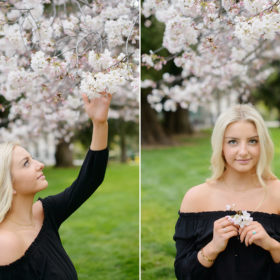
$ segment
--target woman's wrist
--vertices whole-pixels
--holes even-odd
[[[199,261],[202,265],[206,267],[210,267],[214,264],[215,260],[219,254],[215,249],[212,242],[210,242],[204,247],[200,250],[199,251],[197,257]]]
[[[269,251],[274,262],[276,263],[280,263],[280,243],[276,240],[272,238],[271,238],[268,250],[266,251]]]
[[[90,147],[91,150],[102,150],[106,148],[108,144],[108,121],[100,123],[101,122],[95,122],[93,125],[93,130],[92,141]]]
[[[218,252],[213,243],[213,241],[210,241],[203,249],[203,253],[204,251],[206,255],[207,253],[208,258],[213,259],[211,260],[215,260],[220,252]]]
[[[271,237],[268,248],[267,249],[271,254],[277,251],[280,251],[280,243],[276,240]]]
[[[94,127],[99,128],[100,127],[101,128],[109,126],[108,125],[108,121],[107,120],[103,122],[97,121],[92,120],[92,123]]]

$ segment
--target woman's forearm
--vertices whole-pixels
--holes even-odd
[[[211,267],[214,263],[214,262],[217,257],[219,253],[214,249],[212,241],[210,241],[207,245],[200,250],[197,255],[198,260],[203,266],[207,267]]]
[[[270,253],[274,262],[276,263],[280,263],[280,243],[276,240],[272,238],[271,245],[270,249],[268,250]]]
[[[107,122],[97,123],[93,123],[93,130],[92,139],[90,147],[91,150],[102,150],[106,148],[108,144],[108,122],[106,121]]]

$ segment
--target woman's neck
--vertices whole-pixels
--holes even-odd
[[[15,194],[13,198],[13,200],[12,205],[5,218],[5,221],[10,222],[16,225],[21,226],[33,226],[34,224],[34,217],[32,209],[34,197],[29,195],[30,196],[27,196]]]
[[[248,190],[261,187],[260,183],[257,176],[255,172],[245,173],[237,172],[234,170],[227,169],[224,173],[222,177],[222,181],[225,185],[228,190],[237,192],[242,191],[242,192]]]

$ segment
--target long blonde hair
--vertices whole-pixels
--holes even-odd
[[[271,163],[273,158],[274,152],[274,146],[270,136],[267,128],[262,117],[252,106],[243,104],[244,105],[237,105],[233,106],[219,116],[214,127],[211,139],[212,149],[213,150],[211,159],[211,163],[212,175],[207,181],[217,180],[222,176],[225,170],[226,164],[222,154],[224,135],[225,131],[229,124],[239,121],[248,121],[254,124],[257,130],[259,138],[260,148],[260,157],[257,165],[256,172],[259,182],[264,188],[265,184],[264,179],[276,179],[276,177],[271,170]]]
[[[1,143],[0,146],[0,223],[2,222],[5,216],[11,207],[13,195],[13,187],[12,182],[11,169],[12,155],[14,147],[18,145],[18,143],[8,142],[4,143]]]

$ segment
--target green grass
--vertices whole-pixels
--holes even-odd
[[[186,138],[179,147],[175,147],[152,149],[142,149],[141,164],[142,191],[141,196],[141,214],[142,218],[141,233],[141,240],[142,280],[158,280],[162,279],[167,280],[175,280],[173,265],[175,257],[175,245],[173,238],[176,223],[181,202],[185,193],[190,187],[204,182],[206,178],[210,176],[210,159],[211,155],[210,132],[206,131],[203,136]],[[274,169],[277,176],[280,177],[280,129],[272,129],[271,133],[275,146],[275,152]]]
[[[60,227],[60,235],[65,249],[77,269],[79,280],[91,279],[100,280],[139,279],[139,191],[138,187],[139,181],[139,167],[115,163],[110,163],[106,172],[106,176],[104,182],[88,201],[87,201]],[[44,197],[58,193],[71,184],[79,172],[79,168],[62,168],[58,169],[50,168],[45,168],[44,172],[49,183],[49,187],[37,196]]]

